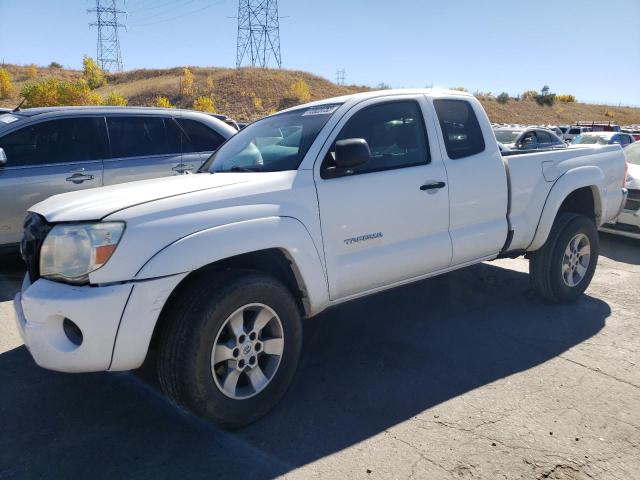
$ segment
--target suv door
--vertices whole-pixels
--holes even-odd
[[[206,125],[195,120],[183,118],[176,119],[182,130],[182,135],[181,139],[182,149],[181,165],[174,166],[178,172],[191,171],[196,171],[204,162],[225,140],[223,136]]]
[[[451,244],[448,231],[449,221],[447,176],[435,141],[429,140],[436,135],[431,121],[426,123],[421,106],[427,103],[423,96],[405,96],[392,100],[375,99],[363,102],[354,108],[339,122],[316,163],[315,177],[331,300],[339,299],[413,278],[448,267],[451,259]],[[336,171],[334,160],[335,141],[348,138],[361,138],[366,140],[371,151],[371,158],[367,163],[346,171]]]
[[[0,245],[19,243],[22,236],[23,223],[27,210],[33,205],[55,194],[102,186],[102,161],[107,155],[107,143],[103,117],[96,117],[80,116],[80,117],[49,120],[31,124],[10,132],[0,138],[0,145],[5,151],[7,158],[6,166],[0,167]]]
[[[106,116],[106,121],[109,134],[111,157],[104,162],[104,184],[109,185],[133,181],[175,175],[176,171],[172,170],[180,161],[180,131],[171,117],[144,115]]]

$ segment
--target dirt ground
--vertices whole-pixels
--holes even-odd
[[[61,374],[40,369],[32,361],[15,330],[10,300],[19,288],[23,271],[18,259],[0,259],[0,480],[28,478],[148,478],[267,479],[282,476],[289,478],[356,479],[640,479],[640,242],[602,235],[600,265],[588,292],[573,305],[546,304],[530,289],[526,260],[504,260],[483,264],[337,307],[306,323],[304,359],[295,382],[282,403],[268,417],[238,432],[224,432],[172,407],[158,392],[150,364],[140,373]]]

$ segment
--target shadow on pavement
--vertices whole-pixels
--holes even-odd
[[[640,240],[621,236],[603,232],[600,232],[600,255],[616,261],[636,265],[640,265]]]
[[[0,302],[5,301],[12,300],[15,295],[20,289],[24,275],[25,269],[23,261],[18,254],[10,254],[0,253]]]
[[[296,381],[281,404],[263,420],[235,433],[225,433],[171,407],[153,388],[134,375],[108,373],[77,375],[57,374],[36,368],[23,347],[0,355],[0,419],[0,478],[44,477],[141,478],[271,478],[361,442],[440,403],[498,379],[532,368],[598,333],[611,311],[606,303],[586,295],[572,305],[548,305],[530,291],[528,275],[487,264],[483,264],[337,307],[306,323],[305,354]]]

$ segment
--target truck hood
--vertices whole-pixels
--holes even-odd
[[[48,222],[97,221],[117,211],[158,200],[210,189],[222,188],[231,185],[258,180],[259,175],[252,173],[231,173],[217,174],[202,173],[198,174],[174,176],[133,182],[56,195],[49,198],[31,207],[29,211],[37,213],[45,217]]]

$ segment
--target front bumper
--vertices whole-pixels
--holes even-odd
[[[81,286],[72,286],[40,278],[31,285],[28,273],[24,280],[21,290],[14,299],[14,306],[18,328],[25,345],[38,365],[53,370],[68,372],[82,372],[108,370],[110,364],[115,340],[120,319],[133,285],[125,284],[101,287]],[[77,345],[64,333],[63,322],[66,317],[75,323],[83,334],[82,344]]]
[[[14,299],[14,306],[18,328],[25,345],[38,365],[48,369],[66,372],[84,372],[114,370],[129,370],[139,367],[145,359],[154,328],[165,302],[178,283],[185,277],[186,273],[155,279],[104,286],[74,286],[40,278],[31,285],[28,273],[25,277],[21,291]],[[67,336],[63,327],[65,317],[75,323],[82,333],[82,342],[78,345]]]
[[[627,193],[625,188],[625,195],[621,210],[613,223],[604,224],[600,229],[601,231],[633,238],[640,239],[640,208],[638,208],[638,199],[634,197],[627,198]],[[637,190],[633,190],[633,192],[637,192]]]
[[[603,225],[600,230],[605,232],[632,238],[640,239],[640,210],[636,211],[628,210],[624,209],[618,217],[616,223],[611,223]]]

